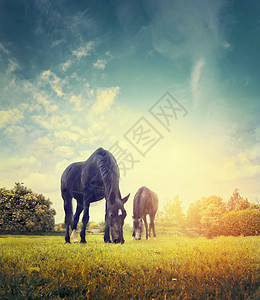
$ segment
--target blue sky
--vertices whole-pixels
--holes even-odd
[[[126,155],[120,166],[128,165],[128,169],[122,169],[120,186],[123,194],[132,193],[127,205],[128,217],[132,216],[132,198],[140,186],[146,185],[158,193],[162,209],[167,199],[179,195],[184,208],[201,197],[217,194],[227,201],[235,188],[239,188],[241,195],[253,202],[260,200],[260,98],[259,76],[260,64],[260,5],[259,1],[158,1],[54,1],[42,0],[13,1],[1,0],[0,5],[0,171],[1,187],[12,188],[15,182],[22,182],[34,191],[50,197],[57,212],[56,221],[62,223],[64,216],[59,189],[60,174],[70,162],[85,160],[97,148],[115,149],[114,145],[120,145]],[[150,113],[150,107],[165,108],[164,96],[167,91],[174,98],[169,99],[177,107],[176,114],[169,117],[168,129]],[[150,143],[137,149],[130,140],[135,126],[148,127]],[[91,219],[102,220],[104,215],[104,201],[92,207]]]

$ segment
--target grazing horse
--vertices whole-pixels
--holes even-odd
[[[66,243],[70,243],[69,228],[71,226],[72,232],[71,237],[73,242],[77,242],[76,235],[77,226],[81,212],[84,211],[82,220],[83,224],[80,234],[81,239],[81,243],[86,243],[85,236],[86,230],[86,226],[89,220],[89,209],[90,203],[98,201],[104,198],[106,199],[106,207],[105,220],[106,224],[104,238],[104,242],[111,242],[110,237],[110,232],[111,234],[113,243],[124,243],[123,232],[123,228],[124,220],[126,216],[126,212],[124,208],[124,204],[128,199],[130,194],[122,199],[119,187],[119,169],[115,159],[111,153],[99,147],[86,161],[73,163],[66,168],[61,177],[61,192],[64,203],[65,216],[66,234],[65,239]],[[73,219],[73,215],[72,198],[76,199],[77,203],[76,211]]]
[[[158,199],[157,194],[152,191],[146,187],[142,186],[137,192],[134,197],[133,206],[133,229],[134,227],[133,234],[133,239],[139,240],[141,239],[142,229],[142,221],[143,219],[145,225],[146,231],[146,239],[151,236],[151,230],[153,231],[153,235],[155,239],[156,237],[154,225],[155,214],[156,214],[158,207]],[[148,214],[149,214],[150,221],[149,226],[149,234],[148,231],[148,226],[146,218],[147,213]]]

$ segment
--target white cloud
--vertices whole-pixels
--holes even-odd
[[[66,133],[57,131],[55,134],[51,133],[37,139],[34,143],[30,145],[30,150],[34,152],[38,159],[42,162],[42,166],[43,166],[41,171],[46,168],[50,170],[54,170],[57,161],[65,159],[70,159],[74,157],[78,147],[75,147],[75,142],[80,137],[75,137],[75,135],[68,132]],[[73,142],[72,146],[69,145]]]
[[[254,144],[251,148],[252,149],[248,149],[249,160],[250,159],[254,161],[258,161],[259,165],[260,163],[260,141],[259,139],[258,143]]]
[[[9,75],[20,68],[19,64],[18,63],[15,59],[9,59],[8,62],[7,74]]]
[[[70,144],[72,142],[76,143],[79,139],[80,141],[81,135],[78,133],[76,133],[68,130],[64,130],[62,131],[56,131],[55,130],[54,135],[56,139],[56,140],[62,142],[64,144]]]
[[[52,85],[53,90],[55,91],[58,96],[63,96],[64,94],[62,91],[62,89],[56,85]]]
[[[24,128],[20,126],[13,125],[9,125],[5,130],[5,132],[9,138],[12,138],[15,142],[19,144],[23,144],[25,139],[26,133],[25,128]]]
[[[57,115],[52,115],[49,117],[47,117],[43,115],[37,115],[32,117],[38,124],[50,131],[62,130],[65,128],[70,128],[72,125],[72,116],[67,114],[61,115],[59,115],[55,114]]]
[[[54,92],[55,91],[58,96],[62,96],[65,94],[62,91],[62,82],[61,80],[56,74],[49,70],[46,71],[43,71],[41,75],[41,79],[44,81],[45,81],[50,84],[50,85]]]
[[[53,141],[50,137],[50,135],[45,135],[47,136],[40,137],[36,142],[36,144],[42,152],[46,151],[47,152],[52,152],[54,147]],[[38,153],[39,155],[39,152]]]
[[[199,82],[201,75],[202,70],[205,63],[205,62],[203,59],[199,59],[201,60],[197,61],[192,70],[191,77],[191,85],[193,96],[193,103],[194,109],[196,109],[198,104],[200,95],[199,88]]]
[[[107,61],[103,59],[99,59],[94,63],[93,64],[94,68],[102,70],[104,70],[107,63]]]
[[[86,10],[81,10],[77,13],[70,17],[65,19],[66,20],[64,25],[65,25],[67,29],[66,31],[70,31],[70,34],[72,34],[73,38],[81,41],[86,39],[86,32],[98,33],[97,25],[97,21],[89,10],[85,9]]]
[[[238,152],[237,154],[230,157],[225,157],[225,163],[223,166],[221,176],[227,180],[234,180],[250,178],[260,176],[260,143],[256,143],[251,146],[248,146],[246,150]]]
[[[64,63],[60,65],[62,70],[64,71],[64,72],[68,70],[72,64],[72,60],[69,60]]]
[[[34,172],[36,170],[41,168],[41,162],[34,156],[33,155],[29,156],[19,156],[17,155],[5,157],[3,154],[0,160],[0,171],[1,185],[2,187],[11,188],[14,186],[15,182],[22,182],[23,178]]]
[[[223,46],[226,50],[230,50],[231,46],[231,44],[225,41],[223,44]]]
[[[52,192],[57,191],[57,187],[59,186],[59,178],[55,175],[57,174],[52,174],[36,172],[32,172],[26,177],[22,178],[22,183],[23,181],[24,185],[32,189],[34,191],[33,192],[46,194]]]
[[[226,40],[225,38],[226,32],[225,34],[224,22],[220,22],[221,13],[227,4],[226,0],[214,1],[201,0],[195,1],[189,0],[184,2],[176,0],[167,0],[162,2],[156,1],[152,1],[145,5],[151,6],[153,12],[153,16],[149,28],[152,34],[153,44],[156,51],[172,59],[177,59],[185,57],[189,57],[196,60],[200,57],[207,57],[213,54],[217,49],[222,48]]]
[[[58,106],[54,104],[51,104],[51,101],[47,100],[46,97],[45,97],[40,94],[36,94],[35,96],[34,94],[34,97],[37,101],[37,103],[42,105],[43,106],[45,110],[48,114],[56,111],[57,109],[58,111]],[[36,105],[35,108],[39,108],[40,107]]]
[[[257,127],[255,130],[256,141],[259,142],[260,142],[260,127]]]
[[[84,107],[82,105],[82,99],[81,95],[77,96],[73,95],[73,97],[72,95],[69,101],[70,103],[74,104],[74,106],[73,110],[76,111],[80,111],[84,110]]]
[[[55,168],[55,174],[58,174],[59,178],[60,178],[60,177],[67,166],[71,163],[70,160],[66,159],[63,159],[56,163]]]
[[[81,59],[83,57],[91,55],[92,52],[94,48],[94,42],[92,41],[88,41],[90,42],[87,42],[85,46],[80,47],[76,50],[74,50],[73,49],[72,54],[75,56],[79,59]]]
[[[221,176],[222,180],[230,181],[239,180],[244,180],[248,178],[251,178],[255,176],[260,176],[260,164],[255,164],[250,161],[245,153],[239,153],[237,157],[228,158],[225,165],[224,165],[222,169]]]
[[[13,171],[22,170],[26,167],[38,167],[40,166],[40,162],[37,160],[35,156],[24,157],[18,156],[11,156],[13,157],[5,158],[2,157],[0,160],[1,161],[0,166],[1,172],[8,172],[12,170]]]
[[[65,40],[63,39],[59,39],[61,40],[56,40],[52,42],[50,46],[52,47],[56,47],[65,42]]]
[[[6,48],[1,42],[0,45],[0,51],[6,54],[9,54],[10,53],[8,49],[6,49]]]
[[[23,103],[20,105],[21,109],[21,110],[25,110],[29,108],[29,104],[27,103]]]
[[[96,100],[95,101],[92,106],[90,111],[90,115],[96,115],[101,114],[110,109],[113,104],[116,97],[119,93],[119,87],[114,87],[106,89],[101,89],[97,90]]]
[[[85,87],[87,91],[87,94],[88,98],[92,98],[94,96],[95,92],[96,91],[92,88],[91,87],[89,83],[86,83]]]
[[[0,111],[0,128],[2,128],[9,124],[14,124],[18,122],[23,119],[24,115],[23,114],[19,109],[15,108],[13,109],[4,111]]]
[[[113,55],[109,52],[111,51],[106,51],[105,55],[109,57],[109,58],[113,58]]]
[[[75,148],[67,146],[59,146],[61,147],[56,147],[54,151],[55,151],[55,154],[59,156],[59,157],[63,159],[70,158],[74,157],[75,155]]]

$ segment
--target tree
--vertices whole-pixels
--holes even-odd
[[[219,235],[220,231],[220,222],[221,218],[226,211],[226,206],[223,202],[221,197],[213,195],[213,196],[202,198],[201,205],[202,208],[201,213],[201,223],[207,237],[211,237]]]
[[[221,235],[230,235],[234,236],[245,235],[260,235],[260,205],[258,204],[250,203],[247,198],[241,197],[238,189],[234,189],[233,196],[231,196],[227,203],[224,203],[221,198],[217,196],[213,196],[202,198],[202,200],[198,200],[194,203],[191,203],[187,212],[185,226],[191,228],[196,229],[197,232],[204,232],[207,237],[211,237]]]
[[[54,209],[51,209],[52,202],[41,194],[34,193],[29,189],[25,187],[20,183],[15,183],[15,187],[12,190],[0,189],[0,232],[5,233],[39,233],[51,231],[54,229],[54,216],[56,213]]]
[[[189,227],[200,229],[201,227],[201,202],[202,201],[198,200],[194,203],[191,203],[188,209],[186,217],[186,226]]]
[[[256,209],[260,210],[260,205],[255,203],[250,203],[250,209]]]
[[[223,215],[221,220],[222,234],[225,235],[239,236],[240,235],[248,236],[259,235],[260,233],[260,210],[258,209],[243,209],[245,210],[237,211],[232,211],[227,213]]]
[[[244,198],[240,196],[238,187],[236,188],[233,193],[233,196],[231,196],[227,203],[227,210],[230,211],[237,210],[235,211],[242,210],[250,208],[250,203],[247,198],[245,200]]]
[[[234,193],[233,191],[233,196],[231,196],[227,203],[227,209],[228,211],[232,211],[236,209],[235,208],[240,198],[241,198],[239,194],[239,189],[235,188]]]
[[[241,198],[238,202],[235,209],[237,211],[246,210],[244,209],[249,209],[250,207],[250,203],[248,199]]]
[[[179,199],[179,195],[175,196],[173,201],[168,200],[166,203],[166,205],[164,207],[164,214],[165,214],[164,218],[166,219],[171,223],[178,226],[182,226],[183,224],[184,218],[184,214],[182,208],[182,204],[180,200]]]

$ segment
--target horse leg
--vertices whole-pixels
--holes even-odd
[[[77,203],[77,206],[76,211],[74,217],[73,225],[72,228],[71,239],[72,239],[74,243],[78,243],[76,229],[77,231],[77,226],[79,219],[79,217],[83,209],[82,203],[81,205],[78,201]]]
[[[149,239],[151,236],[151,230],[152,224],[151,217],[149,214],[149,220],[150,218],[149,224],[149,228],[148,233]]]
[[[152,232],[153,230],[153,235],[156,240],[155,227],[154,223],[155,215],[151,215],[153,216],[150,216],[150,224]],[[150,237],[151,235],[151,231],[150,232]]]
[[[105,220],[105,227],[104,238],[104,242],[107,243],[111,243],[110,234],[110,230],[107,220],[107,213],[106,211]]]
[[[104,242],[107,243],[111,243],[110,234],[110,229],[108,223],[108,213],[107,200],[106,203],[106,208],[105,219],[105,223],[104,238]]]
[[[132,240],[136,239],[135,238],[135,229],[133,229]]]
[[[83,223],[82,228],[80,234],[81,239],[81,243],[86,243],[85,237],[86,233],[86,226],[89,220],[89,206],[90,204],[85,202],[84,200],[83,205],[84,212],[82,220]]]
[[[66,243],[70,243],[69,228],[71,225],[72,227],[72,219],[73,213],[72,202],[72,198],[67,191],[62,191],[62,197],[64,201],[65,220],[66,230],[65,241]]]
[[[109,226],[107,223],[105,226],[104,241],[106,243],[111,243],[110,235],[110,231]]]
[[[143,218],[145,226],[146,232],[146,239],[148,239],[148,226],[146,218],[146,214]]]

